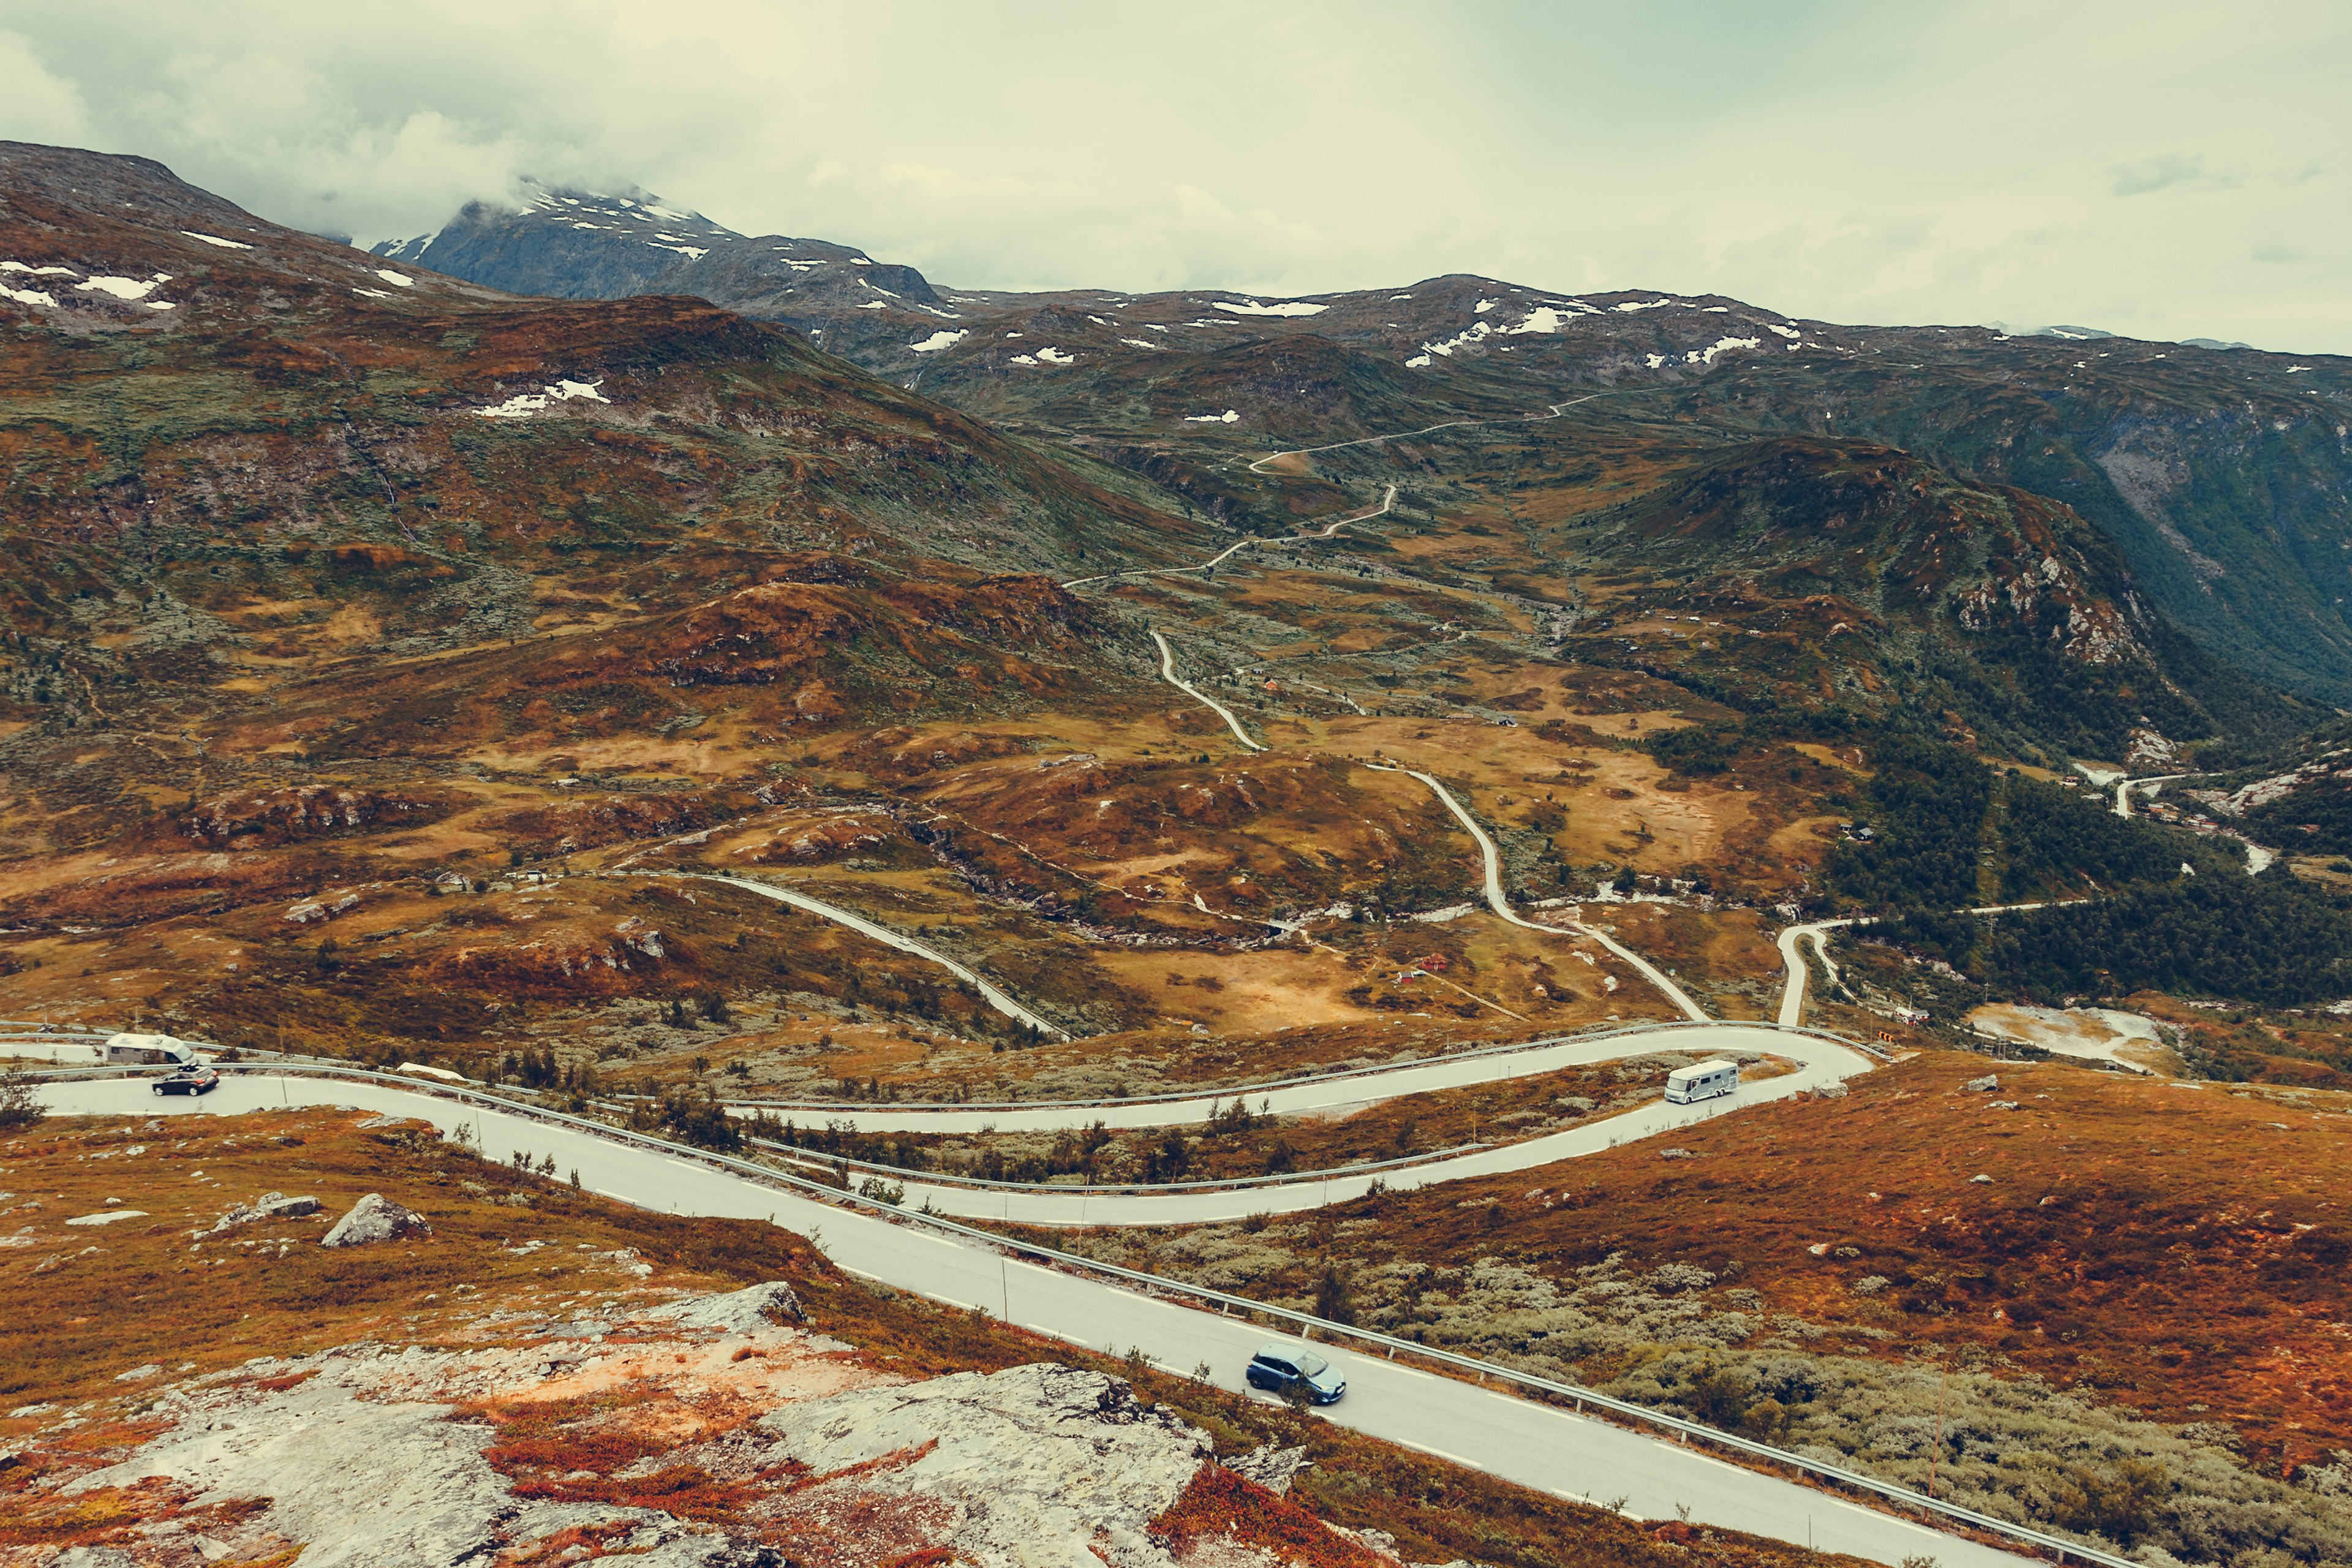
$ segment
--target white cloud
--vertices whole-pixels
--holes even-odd
[[[2200,154],[2170,153],[2114,168],[2113,194],[2121,196],[2141,195],[2184,185],[2209,188],[2234,188],[2244,183],[2239,176],[2210,168]]]
[[[80,94],[71,82],[49,72],[30,40],[19,32],[0,31],[0,139],[79,145],[88,140],[88,123]]]
[[[883,0],[845,11],[736,2],[654,8],[611,0],[522,0],[506,6],[414,0],[396,28],[364,12],[314,11],[298,29],[264,0],[81,0],[0,35],[0,126],[7,134],[143,153],[269,217],[373,239],[434,228],[467,197],[502,195],[517,176],[649,188],[738,228],[835,238],[961,287],[1188,288],[1283,299],[1469,270],[1550,290],[1640,289],[1727,294],[1795,314],[1858,321],[2074,321],[2149,336],[2204,335],[2352,352],[2352,302],[2320,267],[2277,265],[2282,245],[2320,258],[2352,252],[2345,175],[2310,158],[2352,129],[2336,68],[2352,47],[2352,12],[2315,0],[2279,0],[2254,28],[2199,0],[2060,7],[1993,0],[1937,8],[1810,5],[1714,10],[1705,29],[1661,29],[1641,6],[1504,0],[1467,28],[1440,8],[1310,0],[1285,9],[1202,0],[1186,16],[1202,54],[1168,70],[1160,14],[1043,1],[1018,15]],[[1558,90],[1562,60],[1577,61],[1577,92]]]

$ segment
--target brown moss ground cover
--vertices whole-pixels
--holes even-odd
[[[1172,1542],[1227,1534],[1312,1564],[1362,1562],[1344,1540],[1305,1533],[1309,1517],[1387,1535],[1408,1561],[1477,1560],[1535,1568],[1598,1564],[1673,1568],[1690,1560],[1675,1525],[1645,1526],[1366,1439],[1312,1417],[1231,1396],[1175,1375],[1093,1354],[839,1273],[795,1235],[753,1222],[687,1220],[623,1206],[393,1127],[363,1131],[352,1113],[307,1110],[233,1118],[54,1119],[0,1143],[0,1180],[11,1189],[5,1229],[36,1238],[0,1252],[0,1289],[42,1308],[0,1320],[0,1394],[10,1409],[69,1407],[82,1421],[0,1473],[0,1546],[43,1551],[127,1542],[155,1518],[203,1519],[154,1486],[57,1500],[60,1476],[113,1462],[163,1424],[142,1415],[152,1397],[116,1375],[152,1362],[190,1374],[355,1341],[461,1347],[497,1338],[497,1314],[536,1314],[664,1287],[711,1291],[776,1279],[792,1284],[814,1330],[851,1346],[861,1365],[909,1378],[1054,1361],[1132,1377],[1141,1397],[1164,1403],[1213,1435],[1220,1456],[1268,1445],[1306,1447],[1310,1461],[1283,1505],[1251,1487],[1194,1489],[1160,1523]],[[758,1412],[655,1395],[643,1420],[613,1421],[604,1396],[551,1388],[550,1396],[482,1411],[500,1429],[496,1461],[528,1486],[576,1489],[714,1518],[794,1476],[715,1476],[692,1463],[646,1464]],[[332,1254],[315,1247],[318,1221],[263,1222],[192,1250],[187,1232],[263,1189],[315,1194],[331,1215],[368,1190],[426,1214],[435,1234],[383,1247]],[[1782,1568],[1831,1559],[1727,1532],[1706,1532],[1706,1555],[1729,1568]],[[145,1214],[108,1226],[64,1228],[64,1217],[105,1210],[109,1198]],[[0,1417],[0,1442],[49,1430],[38,1412]],[[585,1531],[575,1543],[600,1553],[619,1542]]]
[[[1519,1175],[1334,1205],[1284,1248],[1258,1254],[1263,1273],[1221,1283],[1270,1298],[1311,1303],[1327,1270],[1366,1277],[1408,1264],[1446,1272],[1497,1264],[1559,1279],[1619,1258],[1624,1269],[1690,1265],[1744,1311],[1785,1314],[1819,1326],[1818,1352],[1891,1360],[1962,1355],[2165,1421],[2227,1423],[2251,1463],[2281,1475],[2352,1444],[2352,1363],[2340,1274],[2352,1245],[2342,1191],[2352,1166],[2352,1120],[2337,1097],[2130,1080],[2054,1064],[2029,1068],[1928,1052],[1853,1081],[1849,1096],[1761,1105],[1675,1136],[1693,1157],[1662,1161],[1657,1140]],[[1163,1238],[1097,1231],[1080,1245],[1160,1272],[1202,1273],[1197,1232]],[[1362,1320],[1413,1333],[1413,1292],[1373,1296],[1357,1291]],[[1998,1094],[1959,1089],[1990,1065],[2003,1076]],[[1580,1370],[1593,1382],[1624,1370],[1598,1363]]]
[[[2324,1089],[2352,1090],[2352,1020],[2324,1010],[2189,1004],[2173,997],[2142,992],[2125,998],[2121,1005],[2176,1026],[2180,1031],[2179,1050],[2198,1077]]]

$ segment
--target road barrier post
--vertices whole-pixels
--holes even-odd
[[[1471,1371],[1482,1385],[1489,1372],[1519,1387],[1574,1399],[1580,1414],[1586,1400],[1625,1420],[1672,1431],[1685,1447],[1693,1432],[1751,1461],[1785,1468],[1881,1501],[1898,1518],[1907,1510],[2050,1552],[2063,1564],[2070,1559],[2099,1568],[2142,1568],[2131,1560],[1960,1505],[1929,1498],[1895,1482],[1812,1459],[1627,1401],[1423,1344],[1405,1345],[1442,1367]],[[998,1250],[1013,1245],[1003,1237],[939,1215],[917,1213],[736,1157],[455,1085],[421,1083],[416,1079],[361,1068],[306,1064],[273,1069],[282,1074],[388,1085],[421,1098],[455,1101],[475,1109],[474,1135],[478,1151],[482,1138],[479,1108],[548,1122],[672,1156],[686,1156],[747,1180],[784,1185],[811,1200],[859,1209],[887,1223],[926,1226]],[[1022,1244],[1022,1250],[1071,1268],[1219,1306],[1238,1306],[1251,1323],[1291,1323],[1307,1339],[1320,1321],[1302,1312],[1043,1246]],[[45,1080],[66,1081],[137,1077],[116,1067],[51,1070],[35,1075]],[[1400,1342],[1376,1331],[1328,1324],[1333,1337],[1395,1349]],[[822,1252],[822,1229],[817,1226],[808,1237]]]

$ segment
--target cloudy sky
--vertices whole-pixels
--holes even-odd
[[[1552,289],[1719,291],[1801,315],[1846,321],[2077,323],[2152,338],[2217,337],[2279,349],[2352,353],[2351,5],[2273,0],[2255,8],[2144,0],[2130,4],[1412,4],[960,5],[428,0],[353,8],[224,0],[0,0],[0,136],[148,154],[271,219],[373,240],[436,228],[464,199],[501,195],[520,174],[604,188],[635,184],[740,229],[836,239],[962,287],[1229,287],[1277,294],[1383,285],[1466,270]]]

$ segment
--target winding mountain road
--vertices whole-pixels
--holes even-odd
[[[1785,1028],[1801,1026],[1803,1004],[1810,972],[1797,947],[1801,940],[1811,940],[1817,956],[1829,971],[1832,984],[1838,980],[1838,971],[1826,951],[1825,932],[1858,924],[1853,919],[1843,919],[1784,927],[1776,942],[1786,964],[1788,976],[1778,1014],[1778,1023]]]
[[[1163,1367],[1206,1366],[1218,1387],[1243,1392],[1242,1367],[1269,1331],[1247,1321],[1140,1294],[1100,1279],[1025,1264],[982,1242],[916,1219],[843,1209],[664,1149],[378,1084],[239,1073],[205,1099],[154,1097],[139,1079],[47,1084],[41,1095],[53,1113],[140,1116],[232,1115],[294,1104],[339,1106],[429,1121],[447,1131],[464,1126],[488,1156],[546,1157],[598,1194],[655,1211],[769,1221],[806,1237],[839,1266],[870,1279],[1115,1355],[1138,1346]],[[1688,1519],[1892,1564],[1928,1555],[1950,1568],[2021,1568],[2028,1560],[1773,1475],[1744,1468],[1650,1431],[1628,1428],[1406,1366],[1339,1342],[1319,1346],[1349,1381],[1349,1398],[1318,1413],[1326,1420],[1512,1481],[1574,1499],[1617,1500],[1637,1517]]]
[[[1498,848],[1475,818],[1441,781],[1427,773],[1398,766],[1360,763],[1370,771],[1400,773],[1418,781],[1432,791],[1470,834],[1481,853],[1484,896],[1492,911],[1510,924],[1552,935],[1588,937],[1624,962],[1654,984],[1689,1020],[1706,1023],[1710,1017],[1666,973],[1601,931],[1577,921],[1557,925],[1528,920],[1513,910],[1502,884]],[[1172,648],[1164,635],[1154,629],[1150,634],[1160,650],[1162,678],[1218,714],[1244,746],[1256,753],[1269,749],[1250,737],[1233,712],[1174,673]]]
[[[1319,1180],[1283,1180],[1192,1190],[1144,1192],[930,1182],[914,1171],[890,1178],[903,1184],[905,1204],[951,1216],[1051,1226],[1191,1225],[1235,1221],[1255,1215],[1298,1213],[1361,1197],[1376,1182],[1393,1191],[1535,1169],[1708,1121],[1731,1110],[1822,1088],[1872,1069],[1870,1058],[1837,1041],[1765,1025],[1710,1023],[1659,1031],[1636,1043],[1616,1035],[1551,1042],[1508,1054],[1418,1063],[1326,1085],[1307,1084],[1245,1097],[1280,1114],[1330,1112],[1406,1093],[1500,1081],[1664,1050],[1708,1055],[1730,1051],[1766,1052],[1798,1062],[1797,1070],[1741,1085],[1732,1095],[1685,1106],[1656,1100],[1619,1115],[1504,1146],[1388,1170],[1328,1173]],[[832,1123],[848,1123],[860,1131],[933,1133],[1065,1130],[1096,1121],[1121,1130],[1198,1124],[1209,1120],[1221,1097],[1087,1107],[1061,1103],[1003,1109],[900,1105],[803,1108]]]
[[[1143,576],[1181,574],[1211,570],[1237,552],[1259,545],[1333,538],[1339,529],[1390,513],[1399,487],[1391,483],[1378,506],[1333,520],[1318,531],[1269,538],[1254,537],[1241,540],[1208,560],[1189,566],[1129,570],[1095,575],[1060,584],[1066,591],[1100,583]]]
[[[1421,436],[1448,429],[1502,424],[1541,422],[1560,417],[1567,409],[1612,394],[1603,392],[1549,405],[1546,414],[1448,421],[1406,432],[1386,434],[1310,447],[1276,452],[1247,465],[1247,472],[1262,475],[1265,466],[1289,457],[1306,456]]]
[[[2126,778],[2117,782],[2113,813],[2120,817],[2128,818],[2132,814],[2129,807],[2129,794],[2135,787],[2150,786],[2179,780],[2190,774],[2157,775],[2137,778]]]
[[[1485,897],[1492,911],[1510,924],[1555,935],[1569,934],[1589,937],[1640,973],[1690,1020],[1704,1023],[1710,1017],[1661,970],[1598,929],[1573,920],[1564,926],[1554,926],[1525,919],[1512,910],[1502,886],[1498,848],[1474,816],[1441,782],[1431,775],[1408,769],[1382,770],[1404,773],[1431,789],[1471,835],[1480,849],[1483,863]]]
[[[1068,1040],[1070,1034],[1024,1006],[964,964],[912,938],[852,911],[777,884],[717,872],[637,870],[614,875],[677,878],[721,883],[833,921],[887,945],[940,965],[975,988],[992,1008],[1001,1014],[1059,1039]]]
[[[1252,738],[1231,710],[1201,691],[1174,672],[1172,647],[1163,634],[1155,629],[1149,632],[1161,654],[1161,678],[1220,716],[1241,744],[1251,752],[1264,752],[1269,748]]]

